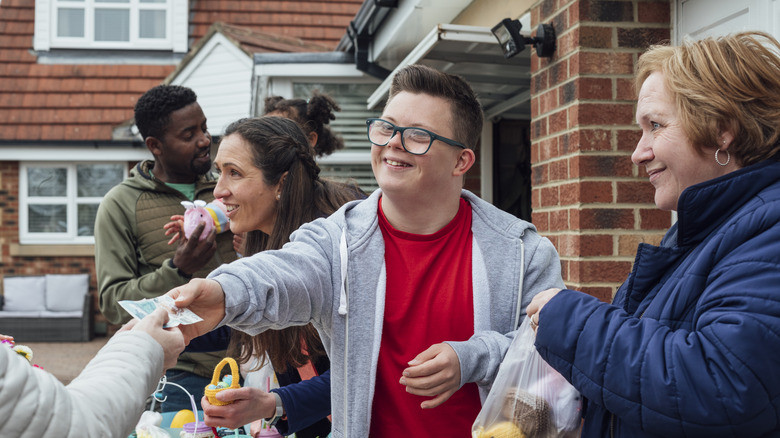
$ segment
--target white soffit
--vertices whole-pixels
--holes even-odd
[[[386,99],[393,75],[400,69],[408,65],[417,64],[424,64],[445,72],[462,76],[471,84],[480,99],[487,119],[491,119],[500,115],[511,118],[530,119],[530,53],[534,50],[528,46],[524,51],[510,59],[505,59],[500,46],[488,27],[445,24],[439,24],[423,39],[380,85],[368,99],[368,108],[373,109]]]
[[[304,63],[263,63],[262,62],[254,64],[254,76],[280,77],[289,78],[318,78],[339,77],[337,78],[371,79],[371,77],[357,69],[354,64],[316,63],[318,62]]]
[[[99,161],[137,161],[153,159],[151,152],[145,147],[109,147],[105,148],[83,147],[62,146],[38,147],[24,146],[4,148],[0,148],[0,153],[5,161],[53,161],[58,162],[73,161],[86,162]]]
[[[376,63],[388,68],[398,62],[415,47],[427,32],[426,29],[430,29],[440,23],[450,23],[474,0],[404,0],[398,2],[397,7],[389,8],[389,13],[381,23],[373,36],[370,58]]]

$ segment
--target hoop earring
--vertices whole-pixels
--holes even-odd
[[[727,149],[725,151],[727,155],[727,160],[725,163],[720,161],[718,156],[720,151],[718,148],[715,153],[715,162],[721,166],[725,166],[729,164],[730,160],[730,154]]]

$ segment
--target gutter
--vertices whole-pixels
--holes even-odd
[[[357,69],[372,76],[384,80],[390,75],[391,71],[369,60],[369,50],[375,34],[390,11],[398,6],[398,0],[365,0],[355,17],[350,23],[345,34],[340,41],[335,50],[345,52],[352,52],[354,56],[354,62]]]

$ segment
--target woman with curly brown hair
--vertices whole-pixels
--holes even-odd
[[[344,141],[329,128],[330,121],[335,120],[335,112],[342,110],[332,97],[315,90],[309,100],[299,99],[286,99],[280,96],[267,97],[264,101],[264,115],[285,117],[296,121],[304,132],[310,144],[314,148],[315,154],[319,157],[331,154],[337,150],[344,148]]]

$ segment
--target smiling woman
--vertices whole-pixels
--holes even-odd
[[[544,359],[564,375],[587,400],[582,437],[628,436],[633,437],[669,436],[708,437],[722,436],[775,437],[780,427],[780,382],[776,371],[780,366],[780,355],[768,353],[780,349],[780,303],[777,299],[777,285],[780,281],[780,61],[780,43],[766,33],[750,32],[683,43],[680,47],[654,46],[638,59],[636,82],[639,94],[636,119],[643,133],[632,156],[633,163],[646,168],[658,208],[677,211],[679,220],[667,233],[659,247],[640,243],[633,271],[617,292],[612,305],[574,290],[549,289],[536,296],[526,310],[537,323],[536,347]]]
[[[258,230],[270,235],[276,222],[277,208],[276,203],[281,196],[281,187],[283,178],[273,185],[266,183],[262,171],[255,166],[251,144],[240,135],[227,135],[220,143],[217,155],[215,159],[215,166],[220,175],[215,191],[215,196],[223,201],[234,233],[240,233]]]
[[[241,119],[228,126],[219,146],[215,161],[219,178],[213,194],[225,204],[233,233],[247,233],[243,253],[250,255],[261,251],[280,248],[289,241],[290,234],[303,224],[331,214],[348,201],[365,198],[365,194],[355,185],[328,181],[319,177],[320,170],[314,159],[315,151],[297,123],[287,118],[267,116],[259,118]],[[284,433],[294,433],[301,438],[324,436],[330,432],[330,384],[329,375],[319,375],[327,372],[330,365],[318,333],[311,324],[278,330],[270,330],[253,337],[233,330],[231,342],[231,354],[238,355],[240,363],[251,362],[255,356],[263,357],[267,354],[283,388],[275,390],[286,419],[274,424]],[[234,402],[226,408],[204,402],[205,421],[208,425],[235,427],[263,418],[279,421],[276,396],[255,388],[221,391],[222,397],[233,397]],[[300,381],[312,375],[318,375],[309,387],[288,384]]]
[[[712,152],[705,155],[693,147],[682,125],[673,97],[665,85],[664,74],[660,72],[653,72],[642,84],[637,103],[637,121],[642,131],[642,136],[632,156],[632,161],[639,166],[644,166],[655,189],[655,203],[661,210],[677,210],[677,203],[684,189],[698,183],[724,175],[741,167],[736,160],[721,165],[711,158],[713,154],[722,147],[726,151],[733,140],[733,134],[726,132],[721,133],[719,144],[703,147]]]
[[[319,178],[320,170],[314,159],[313,152],[300,127],[293,121],[287,118],[266,116],[260,118],[242,119],[228,126],[219,147],[215,162],[220,175],[214,194],[225,202],[234,232],[254,231],[247,236],[247,245],[255,247],[255,251],[279,248],[289,240],[289,235],[302,224],[331,213],[347,201],[365,197],[361,190],[353,184],[337,183]]]

